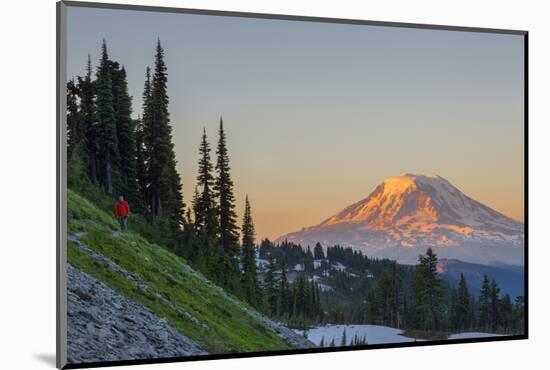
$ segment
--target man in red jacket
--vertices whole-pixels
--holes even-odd
[[[130,212],[129,206],[128,202],[124,200],[123,196],[120,196],[115,206],[115,215],[117,218],[119,222],[121,229],[121,231],[125,230],[127,226],[127,222]]]

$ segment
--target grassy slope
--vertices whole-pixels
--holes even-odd
[[[286,349],[290,346],[281,338],[266,327],[262,322],[243,311],[244,303],[236,303],[228,298],[222,290],[207,283],[202,276],[198,276],[182,268],[184,260],[162,247],[148,242],[136,233],[130,231],[117,238],[111,233],[119,227],[113,218],[73,191],[68,190],[68,229],[70,234],[80,231],[87,232],[81,241],[90,248],[106,256],[123,268],[136,275],[151,288],[143,292],[135,283],[122,277],[102,263],[91,258],[72,242],[68,243],[68,262],[103,282],[124,296],[145,305],[159,316],[164,318],[183,334],[193,340],[210,353],[257,351]],[[155,296],[154,292],[159,293],[174,305],[183,309],[208,327],[197,324],[180,313],[173,307]]]

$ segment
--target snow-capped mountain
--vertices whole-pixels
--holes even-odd
[[[391,258],[403,263],[415,263],[419,254],[424,253],[427,247],[432,247],[441,258],[453,258],[469,262],[490,264],[495,263],[523,264],[524,225],[468,197],[445,179],[439,176],[432,177],[412,174],[405,174],[385,180],[366,198],[345,208],[341,211],[317,225],[282,236],[277,241],[287,240],[304,245],[313,245],[319,241],[323,246],[336,244],[355,247],[372,257]]]

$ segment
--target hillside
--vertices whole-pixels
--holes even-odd
[[[136,233],[131,231],[120,234],[113,218],[70,189],[68,195],[68,358],[71,363],[104,360],[105,353],[109,353],[109,360],[121,360],[221,353],[266,351],[315,346],[286,327],[272,321],[218,287],[187,265],[185,260],[162,247],[151,243]],[[105,327],[105,318],[118,314],[124,319],[117,326],[113,319],[113,327]],[[135,331],[135,327],[141,327],[145,332]],[[97,359],[92,356],[97,352]]]

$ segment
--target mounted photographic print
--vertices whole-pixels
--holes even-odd
[[[69,368],[505,340],[527,339],[527,32],[338,19],[73,2],[59,2],[58,7],[58,367]]]

